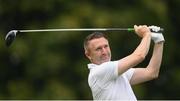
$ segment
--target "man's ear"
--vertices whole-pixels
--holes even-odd
[[[91,60],[90,54],[88,50],[85,50],[85,54],[88,59]]]

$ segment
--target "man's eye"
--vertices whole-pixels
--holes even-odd
[[[105,48],[109,47],[107,46],[109,45],[105,45]]]
[[[96,51],[98,51],[102,48],[97,48]]]
[[[105,44],[104,48],[108,48],[110,46],[106,45]]]

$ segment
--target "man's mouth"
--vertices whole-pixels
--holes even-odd
[[[101,59],[104,60],[109,60],[109,56],[107,55],[102,55]]]

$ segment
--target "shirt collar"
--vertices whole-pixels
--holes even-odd
[[[97,65],[98,67],[98,65],[91,63],[89,64],[88,65],[88,69],[92,69],[96,67]]]
[[[88,69],[92,69],[96,67],[99,66],[98,64],[90,63],[86,65],[88,66]],[[104,64],[102,63],[102,64]],[[101,65],[101,64],[100,65]]]

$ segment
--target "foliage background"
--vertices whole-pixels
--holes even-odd
[[[36,99],[56,99],[87,100],[92,99],[91,92],[87,82],[88,73],[87,64],[89,62],[84,55],[83,46],[83,41],[86,36],[92,32],[58,32],[36,33],[19,34],[10,48],[6,47],[5,44],[4,38],[7,32],[13,29],[32,29],[55,28],[84,28],[88,27],[92,28],[97,27],[131,27],[135,24],[157,25],[162,27],[165,29],[164,34],[166,40],[164,50],[164,54],[160,74],[158,79],[139,85],[133,87],[136,95],[138,99],[162,99],[180,99],[180,71],[179,62],[180,54],[179,39],[180,13],[179,14],[180,6],[180,0],[42,0],[0,0],[0,77],[0,99],[29,99],[27,100]],[[119,59],[131,53],[137,46],[140,40],[134,33],[124,32],[118,32],[107,32],[108,34],[112,50],[113,60]],[[151,56],[153,44],[151,45],[151,49],[145,61],[140,66],[146,66]]]

